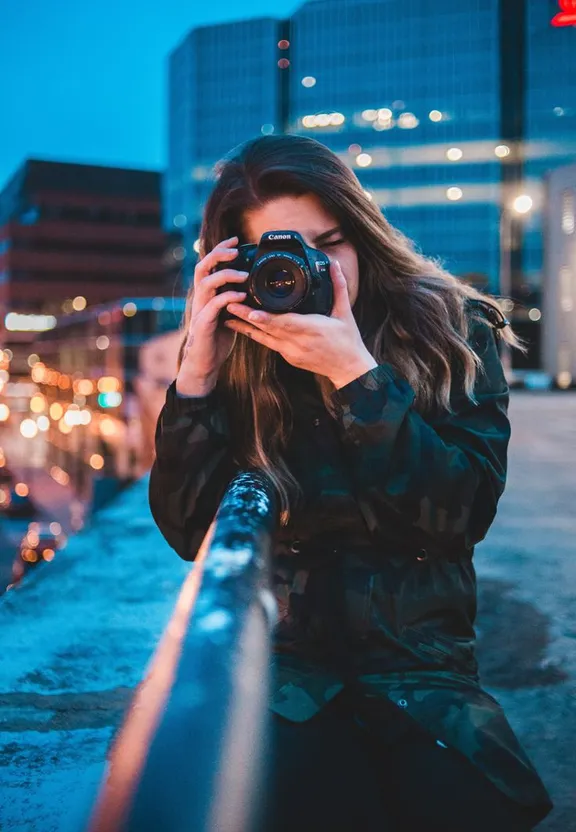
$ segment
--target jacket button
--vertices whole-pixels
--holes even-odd
[[[416,554],[416,559],[421,562],[428,560],[429,555],[426,549],[420,549],[417,555]]]
[[[296,539],[291,543],[290,550],[294,553],[299,553],[301,549],[300,540]]]
[[[408,707],[408,702],[404,699],[400,699],[397,703],[399,707],[404,709]]]
[[[314,427],[318,427],[320,424],[320,420],[319,418],[315,418],[313,422]]]

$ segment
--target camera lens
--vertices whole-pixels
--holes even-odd
[[[267,311],[274,312],[283,312],[297,309],[308,294],[310,282],[301,259],[294,255],[274,252],[266,255],[255,263],[253,268],[252,289],[254,295],[260,306]]]
[[[265,289],[273,296],[279,298],[284,298],[291,294],[294,290],[296,282],[294,276],[287,270],[281,269],[265,276]]]

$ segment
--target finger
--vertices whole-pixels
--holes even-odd
[[[236,320],[228,320],[224,322],[224,326],[234,331],[244,335],[265,346],[279,352],[281,345],[281,341],[273,336],[242,321]]]
[[[228,304],[235,302],[239,303],[246,298],[246,292],[236,291],[231,290],[217,295],[209,301],[199,314],[196,320],[196,327],[198,323],[211,324],[216,322],[221,311]]]
[[[352,314],[351,309],[346,280],[341,267],[339,261],[331,261],[330,272],[332,280],[334,293],[334,305],[330,317],[343,318],[348,317]]]
[[[241,283],[245,282],[250,272],[229,269],[222,269],[202,279],[196,289],[197,292],[201,292],[207,296],[212,296],[218,288],[228,283]]]
[[[238,254],[238,249],[234,246],[239,238],[235,237],[227,240],[217,246],[202,259],[197,264],[194,271],[194,281],[199,281],[208,276],[213,269],[221,262],[232,261]]]
[[[304,318],[307,316],[292,313],[276,314],[267,313],[261,310],[255,310],[250,307],[233,303],[228,307],[228,311],[232,314],[260,329],[274,334],[286,332],[296,332],[306,330]]]

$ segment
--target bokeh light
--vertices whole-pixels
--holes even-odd
[[[50,405],[49,412],[50,416],[54,421],[58,421],[62,417],[64,410],[61,404],[57,402],[55,402]]]
[[[33,438],[38,434],[38,429],[36,421],[32,419],[24,419],[20,425],[20,432],[23,437],[28,438]]]

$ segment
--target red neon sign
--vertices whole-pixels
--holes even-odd
[[[558,27],[571,26],[576,26],[576,0],[557,0],[562,11],[555,15],[551,21],[551,25]]]

